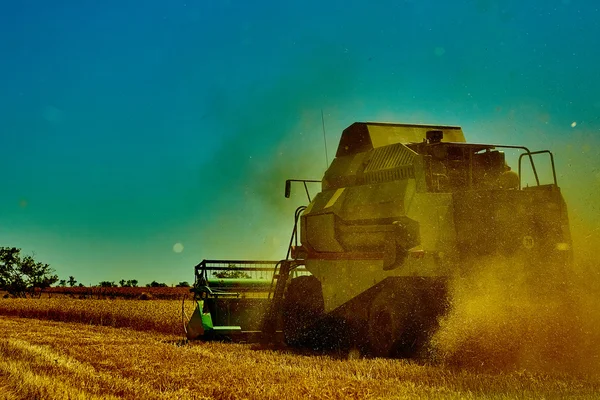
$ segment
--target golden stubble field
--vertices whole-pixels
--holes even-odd
[[[284,398],[288,399],[387,398],[442,398],[459,399],[482,398],[598,398],[600,394],[600,376],[588,372],[538,371],[515,367],[500,369],[483,369],[473,365],[459,367],[442,362],[426,364],[402,360],[374,359],[349,359],[346,354],[301,354],[283,349],[275,350],[247,344],[184,342],[181,334],[180,301],[160,301],[43,299],[39,300],[5,299],[0,302],[0,328],[4,334],[0,340],[0,392],[5,399],[74,399],[115,398],[138,399],[199,399],[203,398],[232,399],[242,398],[255,399]]]
[[[82,300],[66,298],[36,299],[28,299],[16,298],[0,300],[0,315],[50,320],[61,322],[74,322],[92,325],[108,326],[118,328],[131,328],[137,330],[157,332],[179,335],[183,332],[181,301],[167,300]],[[193,310],[193,301],[186,301],[188,316]]]

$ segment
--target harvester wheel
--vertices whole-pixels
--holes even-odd
[[[321,284],[315,276],[300,276],[291,280],[288,286],[283,303],[283,308],[282,312],[283,320],[283,331],[286,344],[293,346],[297,346],[306,345],[311,340],[310,329],[313,324],[324,314],[324,303]]]
[[[413,313],[415,302],[414,293],[409,290],[400,290],[399,288],[389,287],[383,289],[375,298],[371,304],[369,311],[369,321],[368,332],[371,351],[374,356],[381,357],[409,356],[411,352],[411,346],[414,342],[411,338],[412,325],[411,316]]]

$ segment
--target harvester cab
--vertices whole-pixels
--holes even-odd
[[[533,152],[522,146],[467,143],[460,127],[377,123],[354,123],[343,131],[335,157],[321,179],[321,191],[311,200],[305,179],[286,181],[285,196],[289,197],[292,182],[304,183],[309,205],[298,208],[286,258],[278,262],[270,262],[271,274],[264,302],[251,308],[260,322],[257,327],[263,340],[271,340],[280,334],[288,345],[357,348],[377,356],[414,356],[423,350],[448,306],[447,284],[450,277],[476,267],[488,257],[499,257],[522,263],[533,271],[542,264],[549,274],[567,274],[572,260],[571,240],[566,206],[557,183],[552,153],[547,150]],[[205,298],[204,306],[222,326],[239,326],[242,331],[252,318],[232,324],[216,315],[231,315],[247,310],[244,305],[235,310],[236,298],[219,298],[202,287],[207,280],[199,279],[197,266],[196,299]],[[535,161],[546,156],[547,171],[539,171]],[[523,176],[530,177],[527,184],[523,185]],[[511,152],[509,161],[505,152]]]

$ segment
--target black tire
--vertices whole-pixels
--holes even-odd
[[[368,332],[370,349],[374,356],[407,358],[424,357],[428,355],[428,344],[432,335],[438,328],[438,318],[446,313],[448,308],[446,283],[442,280],[430,279],[416,279],[412,281],[408,280],[401,284],[384,287],[382,291],[376,295],[369,308],[369,323]]]
[[[312,334],[316,321],[324,315],[324,303],[321,284],[315,276],[300,276],[291,280],[288,286],[283,303],[282,318],[283,316],[283,333],[286,344],[293,346],[302,346],[309,345],[310,341],[314,339]]]
[[[409,289],[392,287],[386,287],[376,296],[370,306],[369,313],[369,324],[368,328],[369,344],[372,355],[379,357],[410,357],[415,351],[414,345],[416,342],[414,333],[416,309],[418,305],[415,292]]]

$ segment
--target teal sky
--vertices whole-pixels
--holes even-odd
[[[563,188],[580,245],[591,247],[599,243],[600,147],[600,8],[596,1],[361,1],[244,2],[240,1],[54,1],[24,0],[0,6],[0,168],[4,181],[0,204],[0,245],[19,247],[51,265],[63,279],[71,275],[84,284],[96,284],[102,280],[138,279],[142,284],[154,280],[170,283],[193,279],[193,266],[203,258],[284,258],[295,207],[305,202],[300,192],[292,200],[282,197],[285,178],[321,178],[325,165],[321,112],[325,115],[329,159],[334,153],[341,130],[356,120],[461,125],[469,141],[524,145],[554,150]],[[177,242],[184,246],[180,253],[173,250]]]

